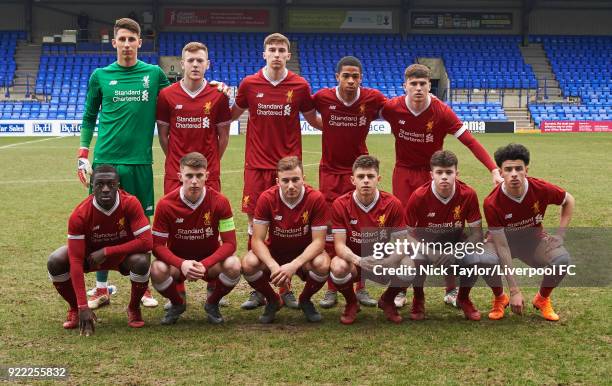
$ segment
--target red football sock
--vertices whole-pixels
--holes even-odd
[[[385,303],[393,303],[395,298],[404,288],[400,287],[388,287],[384,292],[381,297]]]
[[[180,293],[186,293],[185,281],[175,281],[174,283],[176,286],[176,290]]]
[[[347,303],[356,303],[357,301],[356,295],[353,289],[353,280],[349,280],[349,281],[345,283],[340,285],[340,284],[335,283],[337,289],[344,297]]]
[[[425,296],[423,287],[413,287],[413,290],[414,298],[421,300],[424,300]]]
[[[444,278],[446,288],[445,289],[446,293],[447,293],[455,289],[456,287],[455,275],[446,275]]]
[[[160,294],[171,301],[171,303],[175,305],[184,304],[185,300],[181,295],[179,290],[179,286],[185,287],[183,282],[179,282],[173,281],[166,289],[162,291],[157,290]]]
[[[277,302],[281,300],[269,283],[270,279],[269,274],[264,273],[261,277],[254,281],[248,281],[249,285],[254,289],[264,295],[264,296],[268,302]]]
[[[206,303],[212,304],[216,304],[226,295],[230,293],[235,286],[226,286],[221,280],[217,279],[214,285],[214,290],[208,298]]]
[[[52,282],[58,292],[70,306],[71,309],[77,309],[77,302],[76,295],[73,288],[71,279],[63,282]]]
[[[140,303],[143,296],[148,287],[148,282],[139,282],[131,281],[131,292],[129,306],[130,309],[136,309],[140,307]]]
[[[338,290],[335,284],[331,278],[329,278],[327,282],[328,286],[328,290],[333,292],[337,292]]]
[[[304,288],[302,292],[299,296],[299,302],[301,303],[308,300],[316,293],[322,288],[326,281],[318,281],[314,279],[309,275],[308,276]]]
[[[502,295],[503,293],[503,287],[491,287],[491,289],[495,297],[498,297]]]
[[[550,297],[551,294],[555,287],[545,287],[541,286],[539,290],[539,294],[543,297],[546,298]]]
[[[460,287],[458,293],[458,300],[461,301],[465,301],[469,300],[469,296],[471,289],[471,287]]]
[[[357,291],[361,290],[365,288],[365,284],[364,281],[360,280],[358,280],[355,285],[355,291]]]
[[[251,248],[251,243],[252,235],[249,234],[248,236],[247,245],[247,251],[249,251],[253,248]]]

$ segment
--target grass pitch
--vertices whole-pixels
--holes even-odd
[[[70,384],[275,384],[279,383],[376,384],[476,384],[598,384],[610,382],[612,371],[612,324],[608,313],[612,308],[611,288],[560,288],[553,293],[554,304],[562,319],[558,323],[545,322],[529,307],[524,317],[510,316],[496,323],[485,319],[478,323],[465,321],[458,310],[442,305],[442,288],[427,288],[427,320],[419,323],[404,321],[400,326],[387,323],[379,310],[362,308],[355,326],[339,325],[340,307],[322,311],[325,320],[319,325],[306,324],[300,311],[282,309],[275,325],[261,326],[256,322],[261,310],[243,311],[238,308],[251,289],[243,280],[229,296],[231,307],[222,309],[227,321],[222,327],[206,324],[202,306],[204,290],[202,283],[188,283],[189,308],[176,326],[161,327],[162,307],[143,310],[146,327],[137,331],[127,328],[125,310],[129,297],[129,280],[111,272],[110,281],[120,287],[110,306],[96,312],[99,319],[95,336],[84,338],[61,328],[67,306],[47,279],[46,258],[53,249],[65,242],[68,215],[87,193],[74,174],[79,138],[0,138],[0,193],[2,228],[0,235],[0,292],[0,366],[52,365],[68,367]],[[490,152],[511,141],[525,144],[532,152],[531,174],[562,186],[574,195],[577,203],[572,226],[606,228],[612,227],[612,204],[610,168],[611,134],[512,135],[488,134],[477,137]],[[244,136],[232,137],[222,167],[222,189],[232,203],[239,233],[239,254],[244,254],[246,217],[240,213]],[[477,189],[481,203],[492,187],[489,174],[464,146],[449,136],[445,146],[459,154],[460,178]],[[394,155],[392,136],[369,136],[370,153],[382,159],[382,188],[389,191]],[[303,137],[306,180],[317,186],[320,136]],[[163,154],[156,144],[154,164],[157,200],[162,192]],[[490,290],[480,287],[473,290],[474,302],[486,316],[490,303]],[[549,208],[544,225],[558,225],[558,207]],[[531,301],[536,288],[523,289],[527,301]],[[380,295],[382,288],[370,285],[371,294]],[[301,290],[300,280],[294,280],[295,291]],[[88,286],[94,283],[94,274],[88,276]],[[408,309],[400,311],[407,318]]]

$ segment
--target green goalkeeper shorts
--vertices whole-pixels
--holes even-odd
[[[152,165],[148,164],[112,164],[104,163],[116,168],[120,178],[120,187],[127,192],[137,197],[141,204],[146,216],[152,216],[154,211],[154,190]],[[96,167],[102,165],[94,163],[91,167],[94,171]]]

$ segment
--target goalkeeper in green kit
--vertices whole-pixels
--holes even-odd
[[[157,99],[159,91],[170,84],[160,66],[145,63],[137,59],[138,50],[142,43],[140,26],[133,19],[123,18],[116,21],[112,43],[117,53],[117,61],[103,68],[95,69],[89,80],[86,104],[82,123],[77,171],[79,178],[84,185],[88,186],[88,173],[92,167],[88,161],[89,148],[98,116],[99,118],[98,135],[94,151],[93,166],[108,164],[114,166],[119,174],[121,188],[137,197],[147,216],[153,215],[154,205],[153,175],[152,168],[152,143],[154,135]],[[107,285],[108,271],[97,271],[96,276],[96,287],[88,302],[89,308],[94,309],[110,303],[110,292]],[[154,307],[158,304],[148,289],[142,299],[143,306]]]

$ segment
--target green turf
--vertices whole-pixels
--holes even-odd
[[[250,290],[243,280],[229,298],[231,306],[222,310],[228,322],[221,327],[208,326],[202,313],[203,285],[189,283],[189,309],[176,326],[161,327],[162,308],[144,310],[147,326],[139,331],[127,328],[124,310],[128,301],[129,285],[127,279],[111,272],[111,281],[120,287],[111,305],[97,312],[99,323],[94,337],[86,338],[60,328],[67,308],[47,278],[45,257],[65,240],[67,218],[73,208],[87,194],[75,176],[77,137],[42,140],[38,138],[0,138],[0,201],[3,230],[0,234],[0,277],[2,300],[0,304],[0,365],[47,365],[68,366],[72,384],[213,384],[308,383],[395,384],[399,383],[442,384],[482,383],[493,384],[599,384],[609,382],[612,371],[612,324],[607,313],[612,309],[611,288],[561,288],[555,291],[554,303],[562,321],[547,324],[530,308],[524,317],[510,316],[499,322],[484,320],[478,323],[464,321],[459,312],[442,304],[442,289],[428,288],[427,321],[389,325],[378,310],[363,309],[356,324],[348,327],[338,324],[340,308],[323,311],[324,320],[321,325],[307,325],[299,311],[283,309],[276,324],[264,327],[256,323],[260,310],[247,312],[237,308]],[[531,176],[542,177],[567,189],[576,199],[573,227],[612,227],[612,204],[610,168],[611,134],[510,135],[494,134],[477,136],[489,152],[510,141],[525,143],[532,152]],[[222,167],[223,191],[232,203],[239,232],[239,254],[244,253],[246,217],[239,213],[242,185],[244,137],[232,137]],[[448,137],[446,147],[458,153],[461,178],[476,188],[481,202],[492,187],[489,175],[460,142]],[[391,136],[369,136],[370,151],[382,160],[383,190],[389,190],[394,154]],[[317,185],[320,137],[304,137],[304,159],[307,180]],[[163,153],[155,146],[156,198],[162,191]],[[475,302],[483,312],[489,308],[490,292],[483,287],[473,290]],[[553,227],[558,223],[558,208],[550,206],[544,224]],[[530,301],[536,289],[525,289],[526,301]],[[381,289],[372,285],[371,292],[380,295]],[[296,291],[302,286],[295,280]]]

